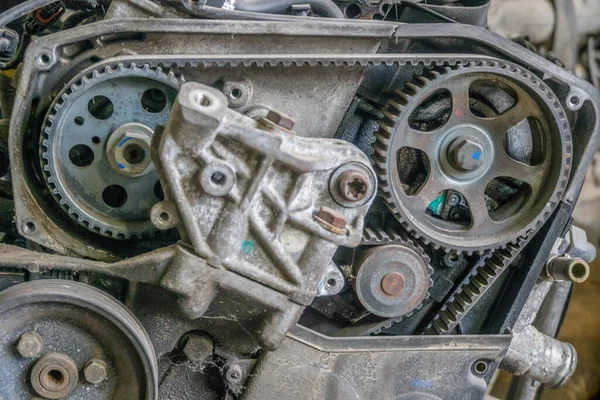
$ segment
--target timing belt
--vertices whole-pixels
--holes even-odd
[[[349,55],[312,54],[306,55],[286,54],[246,55],[131,55],[116,57],[104,60],[89,67],[95,70],[103,66],[112,66],[132,63],[154,67],[174,68],[181,67],[203,68],[222,67],[290,67],[309,66],[336,67],[359,66],[365,67],[381,65],[444,66],[496,60],[495,58],[482,56],[473,57],[468,54],[448,54],[440,57],[429,54],[389,54],[385,55],[375,54]],[[516,244],[509,244],[504,248],[483,256],[472,268],[470,273],[454,289],[425,330],[425,334],[445,334],[451,332],[515,258],[526,241],[522,240]],[[394,234],[381,236],[366,232],[363,245],[400,242],[402,238]],[[378,324],[372,325],[363,334],[376,334],[405,318],[400,317],[385,320]]]

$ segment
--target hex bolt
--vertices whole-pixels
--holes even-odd
[[[405,278],[401,273],[397,272],[389,272],[382,278],[381,283],[381,288],[385,294],[394,297],[399,297],[402,293],[405,286]]]
[[[17,350],[19,354],[23,357],[28,358],[34,358],[40,355],[43,349],[43,341],[41,337],[38,333],[31,331],[22,334],[18,342],[17,346]]]
[[[345,235],[347,231],[346,226],[347,222],[344,216],[338,212],[330,208],[326,207],[321,207],[318,212],[313,215],[314,219],[318,223],[325,229],[333,233],[340,235]]]
[[[484,155],[483,148],[480,144],[468,139],[457,139],[457,145],[450,147],[449,158],[452,165],[457,169],[463,171],[473,171],[481,167],[484,161]]]
[[[361,201],[366,197],[370,190],[368,178],[363,172],[355,170],[348,170],[341,174],[338,179],[338,186],[341,197],[346,201],[355,202]]]
[[[295,124],[295,120],[292,118],[284,114],[274,110],[269,110],[267,114],[266,119],[283,128],[291,131]]]
[[[213,354],[214,348],[214,344],[211,338],[206,335],[201,334],[197,333],[192,333],[188,336],[183,348],[183,352],[186,357],[191,361],[195,363],[201,363]]]
[[[96,385],[101,383],[108,378],[107,368],[107,364],[103,360],[95,358],[91,358],[86,364],[84,368],[84,376],[87,382]]]

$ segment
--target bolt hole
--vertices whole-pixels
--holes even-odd
[[[327,280],[327,286],[331,288],[335,287],[337,283],[335,279],[333,278],[331,278]]]
[[[241,89],[237,88],[233,88],[230,93],[230,97],[233,99],[239,99],[242,95],[243,94]]]
[[[146,151],[140,146],[136,144],[128,144],[123,151],[123,157],[125,161],[132,165],[135,165],[140,163],[144,160],[146,155]]]
[[[27,234],[34,234],[37,229],[37,227],[35,223],[31,221],[27,221],[27,222],[23,224],[23,231]]]
[[[91,140],[92,140],[92,143],[97,144],[98,144],[102,141],[101,140],[98,136],[93,136]]]
[[[92,164],[94,160],[94,153],[92,149],[88,146],[83,144],[79,144],[72,147],[69,151],[68,156],[70,160],[75,166],[80,167],[86,167]]]
[[[155,88],[152,88],[145,91],[142,96],[141,101],[143,107],[145,111],[152,113],[158,113],[164,110],[167,104],[167,97],[163,91]]]
[[[488,371],[488,364],[486,361],[480,360],[475,363],[473,368],[476,373],[481,375]]]
[[[198,105],[203,107],[207,107],[211,105],[212,103],[211,99],[206,95],[198,92],[199,93],[195,93],[193,97],[193,101]]]
[[[347,19],[356,19],[360,17],[361,15],[361,9],[359,5],[355,4],[350,4],[344,9],[344,13]]]
[[[41,53],[43,54],[40,54],[38,59],[40,64],[42,65],[46,65],[50,64],[51,60],[52,60],[50,55],[46,53]]]
[[[99,95],[92,98],[88,103],[88,110],[91,115],[100,120],[105,120],[111,117],[114,111],[114,106],[110,99],[104,96]]]
[[[223,186],[226,182],[226,177],[224,173],[220,171],[217,171],[213,173],[210,178],[212,183],[217,184],[215,185]]]
[[[48,372],[48,382],[56,386],[61,386],[64,382],[65,377],[61,371],[54,369],[53,369]]]
[[[80,126],[84,124],[84,118],[80,116],[78,116],[74,118],[75,125],[76,124]]]
[[[580,99],[579,97],[574,95],[569,98],[569,104],[574,107],[580,104]]]
[[[121,186],[117,185],[109,185],[104,189],[102,194],[102,198],[105,204],[112,208],[118,208],[122,206],[126,203],[127,199],[127,193],[125,189]]]
[[[170,214],[164,211],[159,214],[159,219],[163,222],[168,222],[170,218]]]

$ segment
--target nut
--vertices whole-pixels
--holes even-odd
[[[84,376],[87,382],[96,385],[106,380],[108,376],[107,371],[107,365],[104,361],[99,359],[94,358],[89,360],[86,364],[84,368]]]
[[[273,110],[269,110],[267,114],[266,119],[270,121],[283,128],[291,131],[295,124],[295,120],[288,116],[277,111]]]
[[[34,358],[38,356],[43,349],[43,341],[40,335],[35,332],[32,331],[22,334],[17,345],[17,350],[19,354],[23,357],[30,358]]]
[[[484,163],[484,156],[483,147],[479,144],[468,139],[458,139],[456,146],[452,146],[449,156],[450,161],[456,169],[464,171],[473,171],[479,168]]]
[[[338,186],[340,194],[343,199],[351,202],[355,202],[363,200],[369,192],[369,180],[363,172],[355,170],[348,170],[341,174],[338,180]]]
[[[107,143],[106,150],[107,157],[110,164],[117,173],[124,175],[134,177],[140,176],[152,171],[154,169],[150,155],[151,139],[153,132],[149,127],[138,123],[127,123],[119,127],[111,134]]]

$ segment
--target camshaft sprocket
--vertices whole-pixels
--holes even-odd
[[[102,235],[120,239],[141,238],[150,236],[156,231],[149,219],[151,207],[163,198],[162,189],[150,158],[150,141],[156,124],[165,124],[182,79],[171,71],[165,72],[160,68],[151,68],[147,65],[140,67],[135,64],[105,66],[100,70],[87,70],[72,80],[56,98],[48,113],[41,141],[42,165],[50,191],[63,209],[82,226]]]
[[[541,80],[530,72],[510,63],[481,61],[462,65],[427,68],[394,94],[383,111],[384,117],[376,134],[374,161],[377,167],[381,192],[388,205],[398,219],[412,234],[435,247],[449,251],[480,252],[502,248],[536,231],[551,213],[566,188],[571,164],[571,133],[565,114],[556,96]]]

